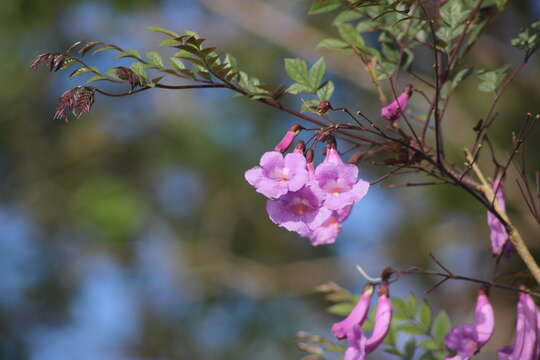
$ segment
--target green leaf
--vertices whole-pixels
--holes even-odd
[[[320,86],[326,70],[326,65],[324,60],[325,59],[321,57],[311,68],[309,72],[309,82],[311,86],[311,89],[315,90],[319,88]]]
[[[101,75],[96,75],[86,80],[87,85],[88,84],[97,81],[103,80],[107,80],[109,79],[105,76]]]
[[[170,46],[174,46],[174,45],[178,44],[178,40],[177,40],[173,38],[169,38],[162,41],[159,46],[162,47]]]
[[[405,359],[410,360],[412,360],[414,356],[416,348],[416,339],[413,337],[411,337],[407,342],[405,345]]]
[[[473,69],[471,68],[466,68],[459,71],[452,80],[451,87],[452,85],[452,89],[454,89],[458,86],[460,82],[467,78],[471,73],[472,75]]]
[[[154,51],[151,51],[146,53],[146,57],[149,59],[150,63],[156,67],[161,68],[165,67],[164,66],[164,64],[160,54]]]
[[[364,46],[364,40],[356,29],[355,27],[350,24],[345,23],[338,26],[338,30],[343,40],[349,44],[356,47],[361,48]]]
[[[316,110],[318,103],[319,105],[319,101],[312,99],[303,102],[300,111],[303,112],[311,112],[315,113],[318,111]]]
[[[333,94],[335,89],[334,85],[332,81],[327,81],[317,92],[316,94],[320,101],[329,101]]]
[[[398,320],[409,320],[411,316],[409,316],[406,308],[406,304],[402,299],[395,297],[393,299],[392,297],[393,313],[393,317]]]
[[[111,45],[107,45],[93,51],[92,55],[95,55],[101,52],[109,50],[114,50],[121,51],[123,50],[117,47],[118,46]]]
[[[488,92],[492,92],[496,91],[506,77],[509,66],[506,65],[498,69],[490,71],[482,69],[478,70],[477,74],[481,82],[477,88],[481,91]]]
[[[384,339],[383,343],[390,346],[396,346],[397,342],[397,338],[395,330],[392,328],[391,328]]]
[[[429,351],[438,350],[440,347],[441,346],[434,341],[430,339],[426,340],[424,340],[419,343],[419,346]]]
[[[410,317],[411,318],[415,318],[417,310],[417,297],[412,294],[411,294],[408,299],[406,303],[406,308],[407,312]]]
[[[331,38],[326,38],[319,42],[317,48],[339,49],[343,49],[349,46],[347,43],[339,39]]]
[[[337,315],[344,316],[348,315],[353,309],[354,308],[354,304],[349,302],[345,303],[341,303],[335,304],[329,307],[327,310],[329,313]]]
[[[517,38],[512,39],[512,46],[527,51],[531,50],[535,48],[539,45],[540,41],[540,19],[527,27],[526,29],[519,33]]]
[[[440,10],[440,14],[442,18],[451,28],[455,28],[463,22],[467,18],[469,11],[463,8],[462,1],[454,0],[452,1],[448,1],[442,6]]]
[[[437,316],[434,321],[431,333],[437,343],[442,344],[444,343],[444,338],[447,333],[451,330],[451,322],[446,312],[441,311]]]
[[[69,76],[70,78],[74,78],[87,73],[95,71],[97,72],[99,70],[95,67],[90,68],[86,67],[82,67],[72,72]]]
[[[399,332],[403,332],[411,334],[424,334],[426,333],[426,329],[422,326],[416,323],[411,322],[409,323],[401,324],[395,327],[395,330]]]
[[[286,58],[285,61],[285,69],[289,77],[297,82],[302,85],[309,86],[310,78],[308,70],[307,64],[304,60],[297,58]]]
[[[504,8],[505,4],[506,6],[507,0],[495,0],[495,3],[499,9],[500,9]]]
[[[144,65],[141,63],[139,62],[135,62],[131,64],[130,69],[140,78],[142,83],[147,83],[148,81],[148,77],[145,70],[144,69]]]
[[[307,93],[311,92],[310,91],[310,89],[304,85],[298,83],[294,83],[285,90],[285,92],[292,94]]]
[[[232,71],[237,72],[238,70],[238,65],[237,61],[235,57],[227,53],[225,56],[224,63],[227,64],[228,64]]]
[[[316,1],[310,8],[307,15],[311,15],[324,13],[332,11],[338,9],[341,5],[341,1],[339,0],[316,0]]]
[[[432,312],[430,308],[427,304],[422,304],[420,308],[420,313],[419,311],[420,317],[420,321],[423,326],[427,329],[429,329],[431,325],[432,317]]]
[[[116,56],[117,59],[129,57],[127,58],[133,58],[140,61],[143,61],[142,57],[139,51],[135,49],[128,49],[123,51],[125,52]]]
[[[374,21],[370,20],[365,20],[360,22],[359,22],[356,27],[356,30],[360,33],[373,31],[373,28],[378,25],[378,23]]]
[[[119,77],[115,68],[109,68],[105,74],[111,78],[119,80],[122,80]]]
[[[180,35],[170,30],[157,26],[149,26],[145,29],[152,31],[162,33],[170,36],[174,38],[176,38],[180,36]]]
[[[340,13],[340,14],[336,16],[333,22],[334,25],[339,25],[343,23],[352,21],[360,19],[363,15],[359,12],[354,10],[347,10]]]
[[[186,67],[182,61],[179,58],[175,57],[169,57],[169,61],[173,67],[177,70],[182,70],[186,69]]]

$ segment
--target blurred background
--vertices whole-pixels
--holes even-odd
[[[324,313],[329,303],[313,289],[318,285],[332,280],[356,293],[365,283],[353,266],[359,263],[373,276],[389,265],[399,268],[416,265],[434,268],[429,252],[459,274],[487,278],[492,271],[485,212],[476,202],[452,187],[391,189],[376,186],[354,210],[335,246],[311,247],[308,241],[273,225],[265,215],[264,200],[243,179],[243,171],[257,163],[261,153],[272,148],[295,119],[247,99],[233,97],[226,90],[150,91],[126,98],[98,98],[90,115],[68,123],[52,120],[58,95],[80,83],[61,74],[30,70],[29,63],[40,53],[65,49],[76,40],[98,40],[145,51],[158,49],[161,35],[144,30],[151,24],[179,31],[186,28],[199,32],[211,44],[236,56],[242,69],[270,83],[287,83],[283,68],[283,57],[305,57],[310,63],[325,55],[330,78],[337,84],[333,103],[361,110],[375,117],[380,108],[359,62],[353,57],[342,58],[314,47],[322,37],[336,35],[329,15],[306,17],[307,1],[219,0],[159,0],[76,1],[4,0],[0,4],[0,108],[0,358],[12,360],[119,359],[297,359],[303,356],[295,346],[295,334],[299,329],[326,336],[337,317]],[[470,56],[470,62],[488,68],[519,62],[519,52],[509,46],[509,39],[540,15],[538,0],[512,2]],[[498,120],[491,137],[502,158],[511,146],[510,132],[518,127],[525,112],[539,112],[539,58],[534,58],[500,103]],[[445,309],[458,325],[471,320],[476,287],[463,283],[448,283],[427,296],[423,291],[435,283],[433,278],[405,278],[392,287],[393,295],[406,296],[412,291],[438,309]],[[485,112],[491,96],[477,91],[477,80],[472,77],[464,82],[451,107],[447,129],[457,160],[463,144],[472,144],[472,128]],[[483,358],[494,358],[488,352],[513,341],[515,294],[494,290],[493,300],[498,312],[498,331]],[[507,207],[538,258],[539,235],[511,177],[509,182]],[[100,68],[131,63],[106,52],[86,59]],[[533,169],[539,166],[537,129],[528,148],[529,164]],[[371,181],[382,175],[382,169],[363,165],[360,176]],[[523,269],[516,257],[504,263],[504,273]],[[302,100],[290,97],[289,105],[298,109]]]

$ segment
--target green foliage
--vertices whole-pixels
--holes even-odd
[[[509,67],[510,66],[506,65],[502,67],[495,70],[490,70],[492,71],[482,69],[477,71],[477,75],[481,81],[478,87],[479,90],[485,92],[495,92],[499,87],[502,83],[505,78],[506,78]]]
[[[309,15],[319,14],[329,12],[338,9],[341,5],[341,0],[317,0],[313,3],[308,12]]]
[[[160,69],[164,67],[164,64],[160,54],[154,51],[150,51],[146,53],[146,57],[148,58],[149,62],[152,67]]]
[[[308,71],[307,63],[303,60],[298,58],[290,59],[285,59],[285,70],[290,78],[296,82],[285,91],[292,94],[305,93],[316,93],[319,89],[326,70],[326,66],[324,58],[320,58]]]
[[[517,35],[519,36],[511,40],[512,46],[518,48],[527,52],[531,51],[537,48],[540,44],[540,20],[534,22],[530,25],[524,30]]]

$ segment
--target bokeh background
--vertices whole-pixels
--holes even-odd
[[[307,241],[272,225],[264,212],[264,201],[243,180],[243,172],[257,162],[260,154],[273,146],[295,119],[219,89],[195,91],[150,91],[127,98],[112,99],[99,96],[91,114],[69,124],[52,120],[58,95],[79,83],[60,74],[29,70],[30,61],[40,53],[64,49],[76,40],[99,40],[145,51],[158,48],[161,35],[144,30],[146,26],[157,25],[179,31],[186,28],[197,31],[213,45],[236,56],[244,70],[271,83],[285,83],[283,57],[303,57],[312,62],[322,55],[327,57],[329,76],[337,85],[334,102],[377,116],[379,106],[356,59],[314,49],[321,36],[335,34],[328,16],[306,17],[307,1],[276,0],[120,0],[114,1],[4,0],[0,2],[0,277],[0,358],[12,360],[123,359],[301,359],[295,344],[295,332],[304,330],[326,336],[335,317],[324,313],[329,304],[313,288],[331,280],[355,292],[365,283],[353,266],[359,263],[374,276],[386,265],[403,268],[412,265],[435,267],[428,255],[432,251],[445,265],[462,274],[487,278],[492,270],[484,210],[470,198],[451,187],[393,189],[376,186],[354,210],[335,246],[312,248]],[[519,53],[508,45],[519,29],[540,16],[539,1],[512,1],[470,56],[470,62],[489,69],[519,61]],[[517,128],[525,112],[539,112],[539,62],[535,57],[501,102],[492,140],[502,157],[511,145],[510,131]],[[405,296],[412,291],[438,308],[447,310],[456,324],[468,321],[472,315],[475,287],[464,283],[448,283],[427,296],[422,292],[435,282],[428,278],[407,278],[392,287],[393,294]],[[470,77],[452,104],[447,130],[457,160],[462,145],[473,142],[471,129],[485,112],[490,96],[477,91],[477,80]],[[493,291],[499,326],[489,349],[512,342],[515,294]],[[512,180],[508,184],[508,207],[538,257],[539,234]],[[112,54],[102,53],[87,60],[101,68],[132,63],[128,60],[115,61]],[[538,130],[528,148],[529,166],[538,168]],[[372,180],[383,174],[382,169],[366,165],[361,168],[362,177]],[[523,268],[515,257],[504,264],[504,271],[511,273]],[[298,109],[302,100],[290,97],[289,104]]]

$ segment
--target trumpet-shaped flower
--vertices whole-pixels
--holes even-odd
[[[393,102],[386,106],[381,109],[381,116],[386,119],[392,122],[396,121],[401,115],[405,110],[407,106],[412,92],[411,91],[410,87],[407,87]]]
[[[514,249],[514,247],[512,243],[508,241],[508,234],[504,226],[500,221],[493,213],[488,211],[487,216],[487,220],[490,233],[490,236],[493,254],[498,256],[502,254],[506,256],[510,255]],[[504,187],[502,182],[499,178],[493,182],[493,189],[495,192],[496,200],[498,205],[503,211],[505,210]]]
[[[290,191],[294,192],[299,190],[305,185],[308,178],[306,167],[306,161],[304,155],[298,152],[288,153],[285,157],[279,152],[278,151],[267,152],[261,157],[260,166],[256,166],[250,169],[245,172],[245,178],[247,182],[256,188],[256,191],[270,198],[278,198]]]
[[[369,183],[361,179],[358,179],[358,170],[357,166],[350,164],[344,164],[342,160],[334,147],[328,147],[325,160],[315,170],[314,179],[314,183],[318,188],[324,198],[324,206],[331,210],[339,210],[360,201],[367,193],[369,189]]]
[[[456,355],[452,357],[447,357],[446,360],[468,360],[473,356],[486,344],[493,334],[495,322],[493,309],[486,294],[486,290],[482,288],[479,292],[476,305],[474,323],[455,328],[451,332],[447,334],[445,338],[448,348],[455,351]]]
[[[530,295],[524,293],[520,293],[517,308],[517,316],[515,342],[513,346],[508,346],[504,347],[499,350],[499,360],[537,360],[540,355],[538,341],[540,341],[538,322],[538,310],[533,300]]]
[[[274,223],[291,231],[297,232],[301,236],[307,237],[330,217],[331,211],[321,205],[322,201],[308,186],[305,186],[297,191],[293,191],[289,192],[275,200],[268,200],[266,206],[267,212],[270,218]]]
[[[371,298],[374,292],[374,284],[368,283],[364,288],[358,302],[349,315],[343,320],[334,324],[332,327],[332,332],[338,339],[342,339],[346,338],[348,333],[353,330],[354,326],[363,324],[368,314]]]
[[[366,355],[366,346],[367,340],[360,325],[356,324],[348,331],[347,335],[347,339],[350,345],[347,349],[344,355],[344,360],[364,360]]]

